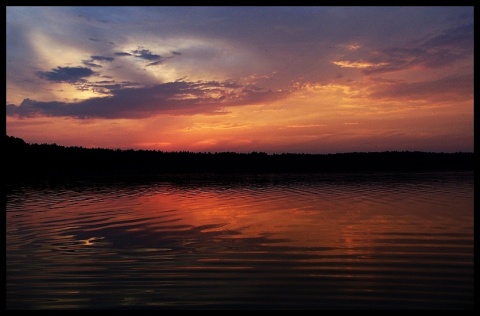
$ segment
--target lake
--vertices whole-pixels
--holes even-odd
[[[295,174],[219,176],[215,175],[173,175],[147,179],[56,182],[7,185],[6,204],[6,309],[474,309],[474,172],[425,173]]]

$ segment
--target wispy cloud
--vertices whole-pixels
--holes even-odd
[[[372,87],[369,96],[376,99],[397,99],[420,100],[432,100],[443,101],[464,100],[472,99],[474,91],[473,78],[473,74],[469,75],[451,76],[440,79],[416,82],[395,82],[391,81],[379,82]]]
[[[356,44],[350,44],[352,45],[348,45],[347,48],[349,50],[354,51],[359,49],[360,47],[361,49],[361,46]]]
[[[82,63],[86,66],[96,68],[102,68],[102,66],[98,64],[93,63],[92,60],[82,60]]]
[[[333,61],[332,63],[343,68],[358,68],[362,69],[367,68],[381,67],[386,65],[388,64],[383,62],[381,63],[377,63],[377,64],[369,62],[361,61],[356,62],[344,61]]]
[[[105,56],[100,56],[95,55],[91,56],[91,59],[87,60],[82,60],[82,62],[85,66],[97,68],[102,68],[102,66],[98,64],[94,63],[94,61],[103,62],[110,62],[114,61],[114,59],[113,57]]]
[[[418,43],[400,47],[394,47],[378,50],[372,50],[369,56],[360,60],[345,60],[333,61],[334,64],[343,68],[360,68],[364,74],[372,74],[392,72],[410,69],[414,67],[435,68],[439,68],[448,66],[460,60],[473,56],[473,24],[461,25],[463,26],[448,29],[436,35],[432,35],[425,40]]]
[[[138,84],[126,81],[117,83],[115,80],[103,80],[101,81],[89,82],[85,82],[76,86],[76,89],[82,91],[92,91],[93,93],[107,95],[112,96],[112,91],[121,89],[128,88],[138,87]]]
[[[327,126],[324,124],[294,124],[292,125],[288,125],[284,127],[286,128],[309,128],[322,127]]]
[[[156,61],[148,64],[145,66],[154,66],[162,64],[162,61],[158,60],[160,61]]]

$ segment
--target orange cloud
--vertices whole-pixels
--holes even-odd
[[[357,68],[361,69],[368,68],[379,67],[387,65],[387,63],[374,63],[362,61],[358,62],[342,61],[333,61],[332,63],[343,68]]]

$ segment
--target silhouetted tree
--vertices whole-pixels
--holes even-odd
[[[474,170],[474,153],[437,153],[412,151],[396,152],[398,151],[364,153],[360,152],[332,154],[295,154],[287,153],[270,155],[264,152],[252,152],[248,154],[231,152],[195,153],[187,151],[167,152],[148,150],[126,150],[97,148],[91,149],[76,146],[66,147],[55,144],[28,144],[22,139],[6,135],[4,147],[6,168],[6,179],[50,177],[61,178],[76,176],[149,175],[175,173],[252,173],[355,172],[458,170]]]

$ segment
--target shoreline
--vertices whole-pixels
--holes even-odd
[[[19,138],[7,136],[5,145],[6,153],[6,176],[7,182],[22,180],[62,179],[66,180],[86,178],[149,177],[193,174],[222,176],[227,177],[239,175],[298,174],[321,173],[327,174],[360,173],[421,172],[450,171],[474,171],[474,152],[440,153],[411,151],[361,152],[326,154],[268,154],[260,152],[244,153],[225,152],[215,153],[169,152],[138,150],[91,149],[79,147],[65,147],[54,144],[28,144]]]

